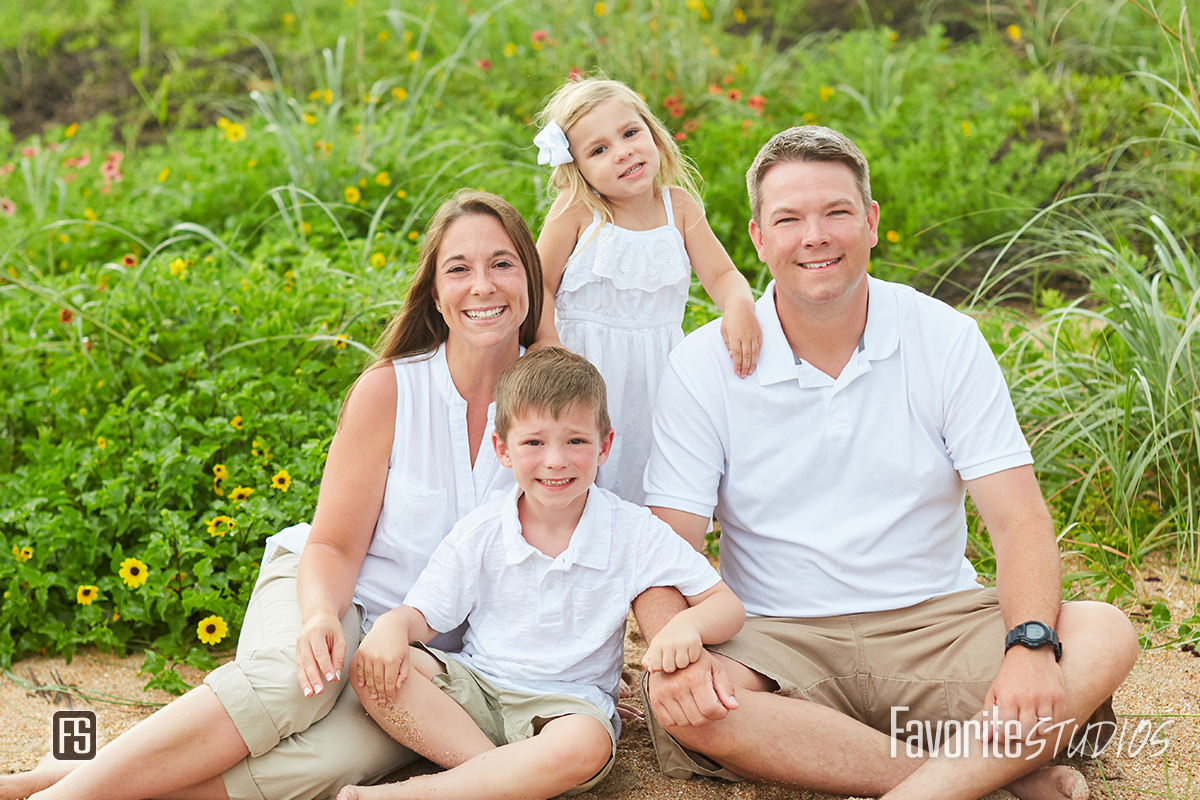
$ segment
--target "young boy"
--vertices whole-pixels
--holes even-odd
[[[645,509],[629,504],[592,484],[613,443],[602,377],[587,360],[559,348],[531,351],[507,369],[497,384],[494,447],[502,464],[513,469],[516,489],[463,518],[442,542],[401,606],[381,616],[359,646],[353,665],[354,686],[365,708],[396,740],[449,770],[383,786],[343,788],[338,800],[435,796],[440,798],[549,797],[585,791],[600,781],[612,766],[619,722],[615,704],[620,678],[625,621],[631,600],[650,586],[675,586],[690,603],[650,644],[643,664],[650,670],[672,672],[696,660],[702,645],[722,642],[741,629],[745,609],[705,559]],[[448,654],[422,646],[438,632],[453,630],[466,620],[463,652]]]

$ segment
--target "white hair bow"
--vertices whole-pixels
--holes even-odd
[[[539,148],[538,157],[538,164],[554,167],[574,161],[569,149],[569,143],[563,131],[556,122],[550,121],[534,138],[533,142]]]

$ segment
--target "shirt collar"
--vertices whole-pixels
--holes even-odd
[[[796,379],[796,363],[794,354],[782,329],[775,302],[775,281],[771,280],[756,304],[756,315],[762,330],[763,342],[755,372],[762,386]],[[868,315],[859,350],[869,361],[882,360],[892,355],[897,350],[899,339],[899,323],[898,304],[893,286],[868,275]]]
[[[583,513],[573,533],[567,550],[559,556],[565,568],[577,565],[602,570],[607,569],[613,532],[613,507],[603,492],[592,486],[589,490]],[[540,552],[523,538],[517,510],[517,501],[523,491],[519,486],[515,486],[508,494],[502,508],[501,519],[502,538],[505,546],[505,564],[516,564],[533,557]]]

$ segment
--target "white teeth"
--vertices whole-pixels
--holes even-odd
[[[641,164],[637,164],[630,168],[630,169],[623,173],[621,177],[626,177],[640,170],[642,166]]]
[[[829,261],[816,263],[801,264],[802,267],[806,269],[817,269],[829,266],[837,262],[840,259],[834,259]]]
[[[494,318],[500,315],[504,309],[503,307],[481,311],[467,310],[464,312],[469,318],[478,320]]]
[[[562,486],[567,484],[572,480],[568,478],[553,480],[549,479],[542,479],[539,481],[545,485],[552,486]]]

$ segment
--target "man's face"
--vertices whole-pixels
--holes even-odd
[[[866,297],[866,274],[871,249],[878,241],[879,206],[873,202],[866,208],[849,167],[839,162],[785,162],[772,167],[761,181],[760,221],[750,221],[749,230],[760,259],[767,265],[776,282],[776,303],[781,316],[810,313],[821,314],[835,313]]]

